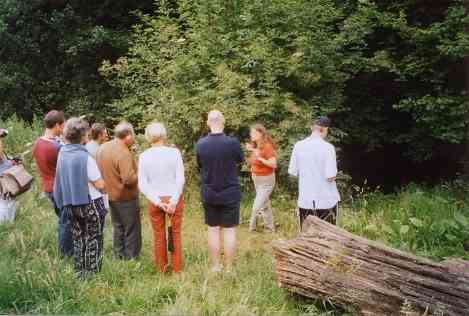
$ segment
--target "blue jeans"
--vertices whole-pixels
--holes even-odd
[[[54,207],[56,213],[58,217],[58,244],[60,253],[64,256],[73,256],[73,243],[72,234],[71,215],[69,211],[63,211],[57,208],[56,204],[53,197],[53,193],[49,193],[45,192],[46,195],[52,203]]]

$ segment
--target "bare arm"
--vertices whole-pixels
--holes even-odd
[[[273,157],[269,159],[265,159],[260,157],[257,159],[265,165],[271,168],[276,169],[277,167],[277,159],[274,157]]]
[[[104,192],[106,191],[106,187],[105,183],[103,179],[99,179],[96,181],[90,181],[91,184],[98,190]]]

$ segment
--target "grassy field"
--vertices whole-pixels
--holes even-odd
[[[296,298],[278,287],[274,272],[274,261],[271,249],[272,240],[280,238],[293,238],[297,232],[296,222],[293,211],[294,205],[288,195],[278,193],[274,203],[276,222],[280,223],[279,233],[248,233],[246,222],[250,208],[249,193],[242,207],[242,224],[239,230],[239,248],[235,273],[228,275],[208,275],[207,270],[206,232],[202,219],[202,210],[196,189],[186,191],[187,206],[184,214],[183,237],[185,271],[181,276],[161,275],[155,271],[152,261],[151,246],[152,242],[151,229],[146,211],[143,212],[143,251],[140,260],[128,262],[118,261],[112,258],[111,224],[108,217],[105,239],[105,258],[102,272],[91,279],[83,282],[75,278],[71,259],[60,259],[56,246],[56,218],[49,204],[35,188],[21,199],[17,220],[13,223],[0,226],[0,313],[83,314],[146,314],[155,313],[169,315],[193,314],[202,315],[248,315],[252,314],[325,315],[349,315],[321,304]],[[427,190],[414,186],[398,194],[386,196],[380,193],[363,193],[351,208],[344,208],[343,225],[348,229],[358,233],[419,254],[437,258],[448,256],[466,256],[462,244],[467,235],[467,227],[463,228],[464,221],[458,214],[468,215],[468,204],[463,192],[447,185]]]
[[[37,181],[31,191],[20,198],[16,222],[0,225],[0,314],[106,314],[117,315],[132,314],[195,315],[291,315],[343,316],[352,314],[337,310],[320,302],[314,302],[293,296],[278,287],[274,271],[275,264],[271,248],[271,241],[281,238],[294,238],[298,232],[294,214],[295,198],[293,194],[276,191],[273,203],[275,220],[280,226],[277,233],[248,233],[247,224],[252,198],[252,184],[245,180],[245,193],[242,207],[242,224],[238,231],[239,246],[235,274],[208,275],[206,232],[197,188],[192,186],[185,191],[186,205],[183,223],[183,252],[185,263],[184,274],[177,276],[160,274],[155,271],[152,260],[152,244],[151,229],[146,210],[142,211],[143,235],[143,251],[139,260],[128,262],[119,261],[112,258],[111,223],[108,215],[105,238],[105,257],[102,272],[84,282],[75,278],[72,260],[59,258],[57,247],[57,219],[49,203],[39,191]],[[385,194],[356,187],[352,190],[354,199],[343,206],[341,225],[350,231],[395,247],[437,260],[447,257],[469,257],[462,244],[469,239],[469,195],[467,184],[457,182],[433,187],[412,185],[395,194]],[[31,147],[28,143],[40,133],[39,122],[32,128],[13,118],[6,125],[14,131],[6,140],[6,148],[17,153]],[[27,168],[34,169],[26,155]]]
[[[112,256],[111,224],[108,217],[105,239],[105,258],[102,272],[92,279],[85,282],[75,279],[71,259],[60,259],[56,246],[56,218],[48,202],[35,190],[21,199],[16,222],[0,227],[0,313],[74,314],[78,313],[105,314],[143,314],[154,313],[172,315],[190,314],[205,315],[221,314],[234,315],[283,313],[287,314],[316,313],[318,308],[295,298],[278,288],[274,272],[274,262],[271,250],[271,241],[278,238],[289,238],[295,236],[297,230],[292,205],[279,199],[274,203],[276,219],[281,225],[278,233],[247,233],[247,225],[242,225],[239,230],[239,249],[235,273],[228,275],[208,275],[207,270],[206,231],[203,223],[201,206],[195,189],[186,193],[187,205],[184,215],[183,234],[183,247],[185,263],[184,273],[180,276],[159,274],[153,267],[151,247],[152,243],[151,230],[146,210],[142,213],[143,231],[143,251],[140,260],[128,262],[115,260]],[[242,212],[244,222],[248,218],[249,205],[244,202]]]

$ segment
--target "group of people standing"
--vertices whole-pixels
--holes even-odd
[[[168,137],[166,127],[160,122],[151,123],[146,127],[145,136],[149,146],[136,160],[132,148],[135,141],[134,129],[129,122],[121,122],[114,128],[114,138],[109,141],[105,125],[95,124],[91,126],[82,118],[71,118],[66,121],[63,113],[53,110],[44,117],[45,133],[34,142],[33,153],[42,180],[43,190],[54,206],[59,222],[59,248],[62,255],[74,257],[76,271],[83,275],[99,272],[103,257],[103,236],[106,214],[110,209],[113,231],[113,249],[115,257],[126,260],[137,258],[141,250],[141,214],[139,200],[139,192],[143,194],[148,202],[149,217],[153,230],[155,267],[162,272],[168,272],[170,268],[167,247],[167,239],[172,238],[171,270],[176,273],[181,272],[183,264],[181,235],[184,204],[185,171],[181,152],[167,142]],[[213,110],[208,115],[207,122],[210,132],[198,141],[196,148],[196,157],[201,176],[201,196],[208,233],[208,246],[211,272],[232,271],[236,248],[236,228],[240,222],[241,193],[239,179],[239,169],[246,159],[239,139],[224,134],[225,119],[221,111]],[[330,121],[324,117],[313,121],[311,136],[295,145],[290,162],[289,173],[299,179],[299,197],[298,202],[301,224],[307,215],[315,215],[334,223],[339,196],[335,182],[337,168],[334,147],[324,140]],[[249,223],[249,231],[255,231],[258,216],[263,217],[265,229],[272,232],[276,230],[270,198],[275,186],[275,173],[278,163],[274,140],[262,125],[251,126],[250,141],[245,146],[256,192]],[[171,226],[171,236],[167,236],[166,227],[168,220]]]

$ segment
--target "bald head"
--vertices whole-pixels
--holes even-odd
[[[211,110],[208,115],[207,124],[213,132],[219,132],[223,131],[225,122],[225,119],[223,115],[220,111],[216,110]]]

